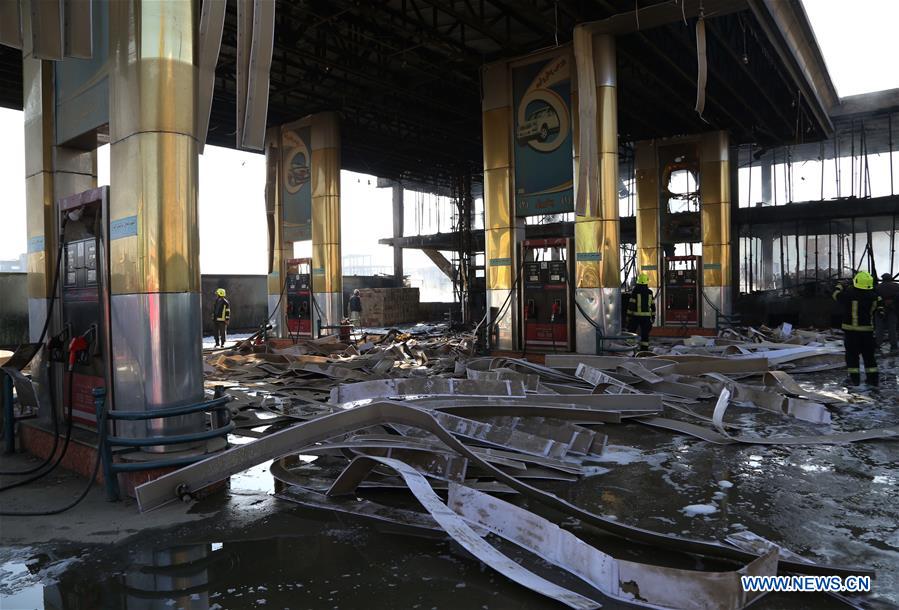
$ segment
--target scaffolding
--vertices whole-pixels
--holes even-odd
[[[896,230],[899,200],[896,176],[897,160],[894,112],[860,118],[852,117],[837,122],[833,136],[825,141],[766,149],[753,144],[739,147],[739,208],[802,206],[808,212],[802,220],[759,224],[747,223],[738,227],[739,253],[734,261],[740,265],[739,290],[743,293],[773,291],[784,296],[796,293],[807,295],[825,291],[836,282],[847,279],[860,269],[878,276],[885,272],[895,277],[899,269],[896,253]],[[829,203],[829,214],[816,214]]]

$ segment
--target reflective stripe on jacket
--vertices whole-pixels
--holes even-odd
[[[654,316],[656,308],[652,291],[646,285],[637,285],[632,292],[630,298],[628,308],[628,315],[639,317],[650,317]]]
[[[230,303],[225,297],[218,297],[214,305],[213,317],[216,322],[227,322],[230,318]]]
[[[841,305],[842,321],[841,328],[845,331],[857,331],[872,332],[874,328],[874,319],[875,313],[882,308],[882,299],[872,290],[860,290],[853,287],[845,288],[841,285],[838,285],[831,297]]]

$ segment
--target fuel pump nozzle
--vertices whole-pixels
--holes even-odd
[[[551,313],[550,322],[554,324],[557,320],[562,318],[562,312],[561,301],[557,299],[553,301],[551,309]]]
[[[86,332],[71,339],[68,348],[68,371],[72,373],[75,363],[84,358],[90,348],[92,341],[88,341],[90,337],[96,337],[96,326],[92,325]]]

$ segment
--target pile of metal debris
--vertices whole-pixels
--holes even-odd
[[[854,432],[767,436],[724,421],[730,402],[826,429],[841,398],[804,389],[790,374],[839,367],[843,357],[830,336],[781,328],[724,332],[719,338],[698,337],[676,342],[645,357],[547,355],[543,365],[517,358],[472,357],[470,336],[450,334],[417,338],[396,333],[366,337],[357,345],[342,344],[333,338],[306,341],[280,349],[245,344],[232,351],[207,357],[209,386],[221,386],[233,397],[232,416],[241,432],[257,439],[138,487],[137,496],[142,510],[149,510],[271,459],[280,498],[310,507],[342,512],[418,529],[444,532],[476,558],[523,586],[575,608],[597,608],[603,596],[637,605],[670,608],[743,608],[760,594],[742,591],[740,575],[807,574],[872,574],[868,569],[817,565],[746,531],[722,543],[690,539],[637,528],[585,510],[536,485],[576,480],[587,475],[603,452],[616,424],[637,423],[720,444],[837,444],[877,439],[899,440],[899,427]],[[519,497],[536,510],[549,509],[632,542],[732,562],[733,571],[715,572],[677,569],[614,558],[533,511],[522,508]],[[553,582],[503,553],[497,540],[515,545],[581,581],[577,588]],[[408,489],[417,505],[398,507],[356,497],[361,489]]]

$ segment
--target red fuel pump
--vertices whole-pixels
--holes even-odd
[[[65,226],[62,247],[61,273],[58,290],[58,320],[61,332],[50,341],[52,359],[58,363],[61,383],[53,389],[60,398],[55,404],[67,405],[71,397],[72,418],[75,424],[93,431],[97,425],[92,388],[106,387],[109,374],[108,299],[109,282],[107,240],[108,186],[64,198],[57,202],[58,223]]]
[[[521,245],[522,283],[522,341],[525,351],[571,351],[573,347],[573,332],[571,266],[569,255],[572,241],[568,238],[526,239]]]
[[[673,256],[664,258],[664,276],[663,289],[664,299],[663,322],[667,325],[683,325],[698,326],[701,319],[701,256],[693,255],[689,256]]]
[[[287,274],[286,280],[287,316],[287,327],[290,334],[295,337],[313,337],[313,302],[311,266],[312,258],[301,258],[286,260]]]

